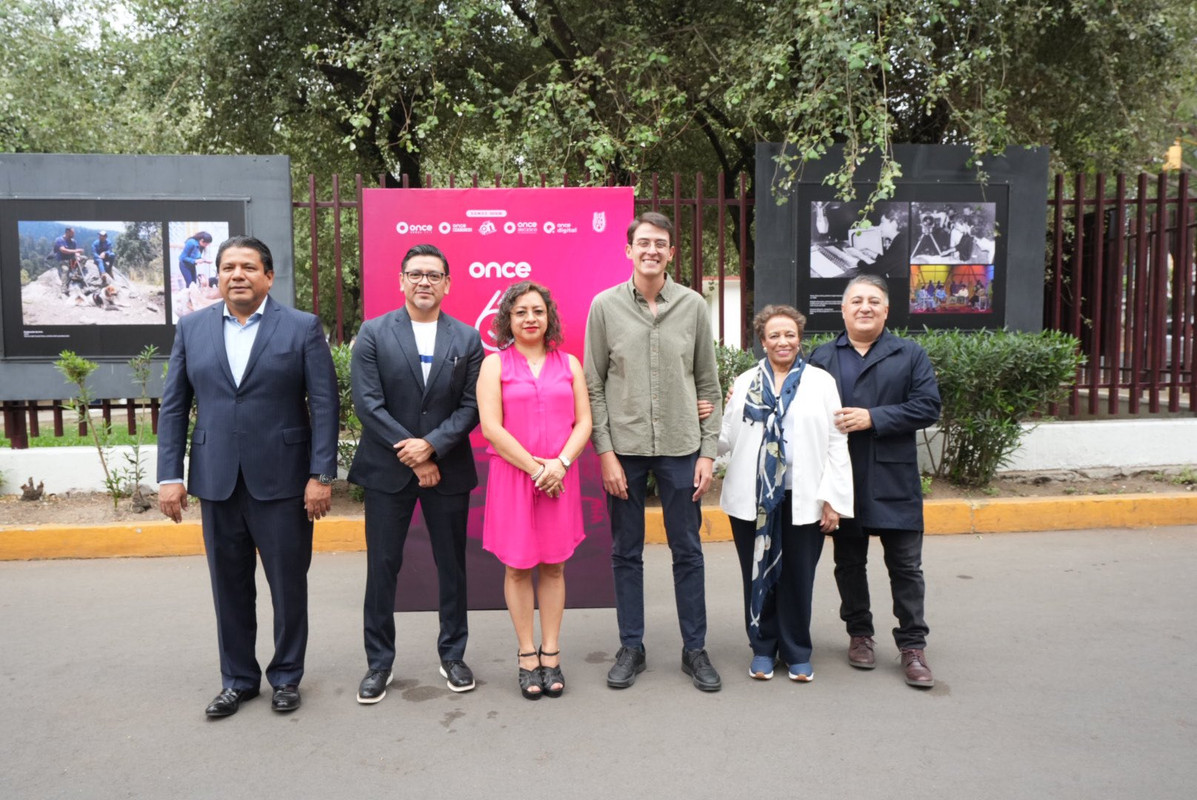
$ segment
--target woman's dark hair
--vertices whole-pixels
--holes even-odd
[[[753,331],[758,341],[763,341],[766,323],[771,319],[778,316],[787,317],[795,322],[800,339],[806,323],[806,317],[793,306],[778,304],[770,304],[763,308],[753,319]]]
[[[522,281],[511,286],[504,292],[492,324],[492,328],[497,346],[501,349],[508,347],[514,342],[511,323],[511,314],[516,301],[525,294],[535,291],[539,293],[546,306],[547,314],[547,325],[544,338],[546,349],[553,350],[563,342],[562,326],[556,304],[547,287],[532,281]]]

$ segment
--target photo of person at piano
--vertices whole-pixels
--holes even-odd
[[[814,278],[850,278],[860,274],[870,274],[882,277],[906,277],[909,273],[909,204],[890,202],[877,203],[869,214],[862,217],[863,204],[828,201],[816,201],[811,204],[811,238],[810,276]]]

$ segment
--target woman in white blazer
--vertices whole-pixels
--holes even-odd
[[[834,425],[834,415],[841,405],[834,378],[821,368],[809,366],[801,356],[801,339],[806,317],[788,305],[768,305],[754,319],[754,329],[766,357],[735,380],[723,419],[718,452],[730,454],[722,490],[721,507],[729,516],[743,576],[746,630],[753,653],[749,676],[767,681],[779,659],[788,666],[791,681],[812,681],[810,622],[814,575],[826,535],[838,527],[840,517],[853,516],[853,482],[846,437]]]

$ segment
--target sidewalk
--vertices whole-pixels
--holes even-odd
[[[925,500],[926,534],[982,534],[1044,530],[1078,530],[1094,528],[1134,528],[1197,524],[1197,493],[1181,494],[1076,495],[1072,496],[962,500]],[[196,555],[204,553],[199,520],[175,524],[152,509],[136,522],[68,526],[16,526],[0,524],[0,560]],[[359,517],[328,517],[315,523],[314,544],[315,552],[355,552],[365,550],[363,518]],[[702,537],[705,542],[732,541],[727,516],[712,501],[704,504]],[[660,510],[649,508],[647,514],[646,541],[662,545],[666,541]]]
[[[928,796],[942,798],[1190,798],[1197,780],[1197,687],[1188,675],[1197,653],[1192,613],[1197,606],[1197,527],[928,537],[925,552],[934,690],[905,687],[888,631],[892,625],[884,570],[872,570],[880,666],[870,673],[848,667],[828,549],[816,582],[814,683],[748,680],[738,570],[730,543],[707,545],[708,649],[725,682],[719,694],[699,694],[677,668],[680,649],[666,547],[646,551],[648,669],[628,691],[611,691],[603,680],[618,643],[613,610],[568,610],[562,642],[568,689],[560,700],[523,701],[516,688],[513,635],[505,612],[472,612],[468,659],[480,683],[475,693],[452,695],[436,671],[434,613],[400,614],[396,682],[382,703],[364,708],[353,697],[365,666],[361,642],[361,599],[366,563],[362,553],[319,554],[311,565],[311,636],[303,708],[288,717],[271,713],[268,699],[253,699],[233,718],[208,722],[201,711],[220,686],[206,562],[200,557],[0,562],[0,720],[0,796],[7,798],[110,797],[173,798],[584,798],[614,796],[661,798]],[[270,657],[268,590],[259,586],[260,656]]]

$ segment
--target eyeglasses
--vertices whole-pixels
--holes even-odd
[[[664,251],[669,249],[671,245],[668,240],[660,239],[655,240],[643,239],[638,239],[632,244],[639,249],[646,250],[654,246],[658,250]]]
[[[426,279],[432,285],[437,285],[446,277],[445,273],[434,271],[428,272],[414,271],[407,271],[403,273],[404,277],[412,283],[417,284]]]

